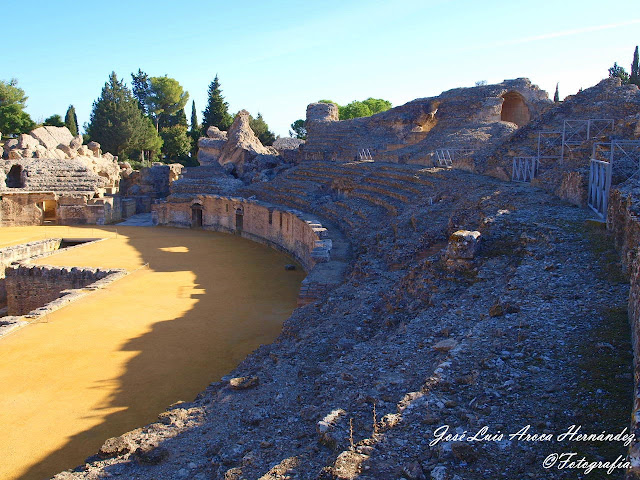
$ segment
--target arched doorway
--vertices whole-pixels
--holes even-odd
[[[191,224],[191,228],[202,228],[203,224],[203,207],[200,203],[196,203],[191,206],[192,218]]]
[[[242,206],[237,206],[235,212],[235,218],[236,220],[235,225],[236,229],[236,233],[239,234],[242,232],[243,228],[243,221],[244,211]]]
[[[6,182],[6,186],[9,188],[24,188],[24,181],[22,177],[23,169],[21,165],[13,165],[7,175]]]
[[[504,99],[501,112],[501,120],[504,121],[514,123],[520,127],[526,125],[530,120],[530,114],[529,109],[524,100],[524,97],[520,94],[514,91],[505,93],[502,97]]]

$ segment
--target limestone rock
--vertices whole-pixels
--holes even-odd
[[[443,352],[447,352],[451,350],[457,346],[458,344],[457,340],[451,339],[445,339],[436,343],[432,348],[435,350]]]
[[[93,152],[94,156],[100,156],[100,150],[101,146],[98,142],[92,141],[87,144],[87,148],[92,152]]]
[[[277,155],[276,149],[263,146],[249,125],[249,112],[242,110],[236,116],[233,123],[228,132],[222,132],[215,127],[209,127],[207,131],[207,137],[200,138],[198,142],[199,149],[198,160],[202,166],[211,166],[217,163],[221,165],[232,164],[239,176],[244,175],[245,164],[252,162],[258,155]]]
[[[222,140],[226,141],[227,139],[227,133],[228,132],[219,130],[218,127],[214,126],[210,126],[207,130],[206,134],[208,138],[215,140]]]
[[[44,127],[39,127],[30,132],[31,136],[35,138],[38,142],[50,150],[57,148],[59,144],[69,145],[73,139],[73,136],[67,127],[63,127],[43,126]]]
[[[73,138],[69,145],[72,148],[77,149],[83,145],[83,138],[81,135],[77,135],[77,136]]]
[[[83,156],[92,156],[93,154],[91,150],[86,146],[82,145],[77,150],[78,155]]]
[[[21,151],[17,149],[13,149],[9,151],[8,158],[12,160],[16,160],[24,158],[23,157],[23,155]]]
[[[326,122],[339,121],[339,114],[337,105],[330,103],[312,103],[307,106],[306,117],[306,121],[310,123],[319,121]]]
[[[40,143],[35,138],[30,135],[26,134],[20,134],[18,138],[18,148],[25,149],[30,149],[34,150]]]
[[[463,259],[470,260],[474,258],[477,249],[480,236],[480,232],[476,231],[459,230],[450,235],[447,251],[447,257],[451,259]]]
[[[117,437],[113,437],[106,440],[104,444],[100,448],[98,454],[103,458],[110,458],[119,456],[128,453],[132,450],[132,445],[127,439],[122,436]]]
[[[257,386],[259,383],[259,378],[256,376],[251,376],[249,377],[237,377],[229,379],[229,384],[232,389],[237,390],[245,390]]]
[[[154,448],[139,448],[134,452],[136,460],[143,465],[157,465],[163,461],[169,456],[169,452],[166,448],[162,447],[156,447]]]
[[[69,146],[64,144],[60,144],[57,149],[60,150],[66,155],[66,158],[73,158],[77,156],[77,151]]]

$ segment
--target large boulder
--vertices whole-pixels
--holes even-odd
[[[227,141],[227,132],[221,131],[216,126],[210,126],[207,130],[207,137],[201,137],[198,142],[198,160],[201,166],[210,166],[217,165],[223,148]]]
[[[32,136],[28,134],[20,134],[18,138],[18,142],[17,147],[23,149],[30,149],[35,150],[36,147],[40,145],[39,141]]]
[[[30,132],[30,135],[49,150],[54,150],[61,144],[68,146],[73,140],[73,136],[67,127],[63,127],[43,126],[44,127],[39,127]]]
[[[275,149],[263,146],[260,141],[251,128],[249,122],[249,112],[245,110],[241,110],[236,116],[227,134],[227,141],[222,149],[218,162],[222,165],[229,163],[233,163],[236,167],[237,172],[242,175],[245,163],[250,161],[258,155],[278,155]]]

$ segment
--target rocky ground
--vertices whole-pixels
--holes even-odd
[[[622,478],[621,469],[608,475],[602,470],[543,468],[548,455],[574,452],[590,461],[613,461],[628,450],[621,442],[558,441],[556,436],[579,424],[583,433],[620,432],[628,425],[632,394],[631,355],[626,310],[628,288],[606,230],[585,210],[571,206],[538,189],[456,171],[423,173],[435,183],[393,215],[369,216],[357,226],[344,228],[352,244],[353,258],[345,282],[321,301],[298,309],[285,323],[282,335],[271,345],[260,347],[222,381],[213,383],[192,402],[176,404],[160,415],[158,422],[107,441],[99,453],[77,469],[57,475],[56,480],[85,478],[170,479],[421,479]],[[443,261],[449,235],[460,228],[481,231],[480,249],[471,264],[455,269]],[[551,435],[549,442],[508,438],[528,425],[531,433]],[[485,427],[492,437],[483,441],[465,441]],[[434,440],[445,430],[465,437]]]

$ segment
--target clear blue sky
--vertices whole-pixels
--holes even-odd
[[[88,121],[91,107],[112,70],[130,84],[130,73],[141,69],[152,76],[174,76],[190,94],[186,112],[189,119],[192,98],[200,115],[205,106],[207,87],[217,72],[232,114],[243,108],[255,115],[260,111],[275,133],[285,136],[293,120],[304,117],[307,103],[327,98],[342,104],[371,97],[388,99],[396,106],[416,98],[436,95],[447,89],[473,85],[478,79],[494,83],[511,78],[528,77],[551,95],[558,81],[562,97],[597,83],[615,61],[629,70],[635,45],[640,44],[640,7],[638,0],[595,1],[587,0],[496,1],[488,0],[377,1],[351,0],[243,2],[141,0],[137,1],[84,2],[35,0],[14,5],[2,27],[3,61],[1,80],[16,78],[29,97],[27,110],[37,122],[56,112],[63,116],[69,104],[75,105],[80,125]]]

